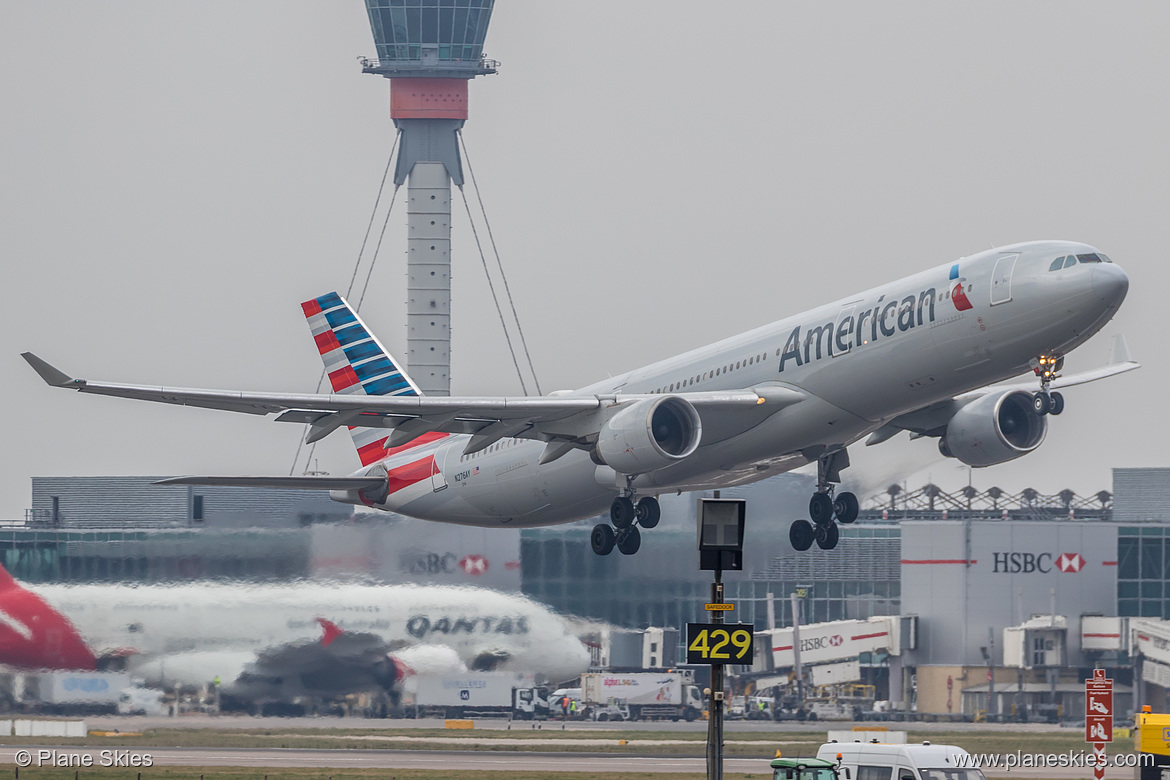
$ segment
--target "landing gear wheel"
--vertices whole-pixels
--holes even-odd
[[[814,494],[810,500],[809,509],[810,519],[814,525],[822,525],[831,521],[834,508],[832,499],[828,493],[819,492]]]
[[[791,544],[794,549],[801,552],[806,551],[811,547],[814,540],[814,532],[812,524],[809,521],[801,519],[793,522],[790,527],[789,535]]]
[[[837,546],[839,539],[839,528],[836,523],[829,523],[829,524],[817,526],[815,530],[815,539],[818,546],[824,550],[832,550]]]
[[[638,525],[646,529],[652,529],[658,525],[661,515],[660,505],[656,498],[652,497],[644,497],[638,501],[635,507],[635,514]]]
[[[836,496],[833,506],[834,512],[838,521],[845,524],[853,523],[857,519],[859,512],[859,502],[855,494],[848,492],[844,492]]]
[[[632,526],[617,534],[617,549],[624,555],[633,555],[640,549],[640,533],[637,527]]]
[[[1048,394],[1042,392],[1034,393],[1032,403],[1034,412],[1042,416],[1049,414],[1052,408],[1052,402]]]
[[[613,528],[609,525],[604,523],[595,525],[590,536],[590,541],[592,549],[595,554],[604,556],[611,553],[615,545],[616,538]]]
[[[1062,393],[1057,392],[1050,393],[1051,408],[1049,413],[1052,415],[1059,415],[1063,412],[1065,404]]]
[[[634,523],[636,511],[633,503],[630,498],[623,496],[618,496],[611,505],[610,516],[613,526],[619,530],[628,528]]]

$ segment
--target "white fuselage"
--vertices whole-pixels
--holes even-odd
[[[452,649],[462,665],[469,665],[485,653],[501,659],[501,669],[541,675],[555,681],[573,677],[588,667],[589,654],[567,622],[544,606],[523,597],[477,588],[397,585],[393,586],[311,583],[273,585],[202,584],[195,585],[130,587],[114,585],[37,585],[34,592],[69,620],[96,656],[126,653],[130,671],[153,683],[170,682],[206,683],[216,677],[230,682],[259,652],[289,644],[319,641],[324,633],[317,619],[324,618],[347,632],[370,633],[404,648],[400,651],[410,666],[424,666],[431,657],[435,663],[451,663]]]
[[[676,465],[637,476],[632,486],[645,496],[676,490],[701,490],[751,482],[805,465],[826,450],[851,444],[897,416],[1024,373],[1032,359],[1044,354],[1064,355],[1098,331],[1118,310],[1128,283],[1122,269],[1111,263],[1082,264],[1054,273],[1048,265],[1060,255],[1097,251],[1084,244],[1046,240],[985,251],[574,391],[572,395],[657,394],[781,386],[802,390],[809,398],[777,412],[763,411],[753,426],[723,424],[717,415],[703,416],[700,448]],[[611,468],[596,465],[587,452],[577,451],[539,466],[543,442],[507,438],[472,456],[463,455],[468,436],[450,435],[391,457],[379,465],[391,470],[433,455],[438,474],[392,492],[379,507],[419,518],[473,525],[536,526],[570,521],[603,513],[624,482]],[[954,301],[960,285],[965,302]]]

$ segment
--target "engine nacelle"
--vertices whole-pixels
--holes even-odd
[[[1033,396],[1026,391],[1014,390],[987,395],[965,406],[953,416],[948,424],[944,438],[939,443],[940,451],[945,455],[956,458],[968,465],[975,467],[989,466],[1012,460],[1036,449],[1044,440],[1047,430],[1047,417],[1037,414],[1032,407]]]
[[[619,473],[630,475],[651,472],[667,467],[692,454],[698,447],[701,437],[701,422],[699,414],[692,404],[679,397],[666,396],[638,401],[620,410],[601,428],[593,454],[594,460],[600,464],[609,466]]]

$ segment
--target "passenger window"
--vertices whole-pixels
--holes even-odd
[[[857,767],[856,780],[890,780],[893,771],[893,767],[871,766],[861,765]]]
[[[1063,266],[1065,257],[1060,257],[1054,260],[1050,266],[1049,271],[1053,271],[1060,270]]]
[[[1064,266],[1066,268],[1072,267],[1076,264],[1077,260],[1076,256],[1067,256]]]

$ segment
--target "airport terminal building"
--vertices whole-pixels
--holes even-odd
[[[791,626],[791,594],[795,594],[801,625],[900,614],[905,631],[897,650],[862,653],[862,674],[899,708],[953,715],[989,709],[1006,717],[1018,707],[1076,708],[1086,670],[1100,662],[1117,678],[1121,706],[1133,681],[1128,619],[1170,619],[1170,469],[1116,469],[1112,495],[1047,497],[949,496],[929,487],[865,511],[856,524],[843,527],[841,544],[833,551],[793,552],[787,540],[787,524],[805,513],[812,480],[793,473],[724,493],[748,500],[748,522],[743,571],[724,573],[727,599],[736,604],[735,619],[763,628]],[[311,577],[344,577],[391,583],[410,582],[477,585],[523,593],[560,611],[622,627],[673,626],[698,620],[710,590],[710,573],[697,570],[694,495],[663,496],[663,523],[645,534],[637,556],[593,556],[587,538],[594,521],[525,530],[485,529],[430,523],[390,515],[352,515],[350,508],[304,492],[152,486],[150,478],[35,478],[32,508],[25,520],[0,527],[0,560],[18,579],[33,582],[159,582],[211,578],[277,581]],[[1152,661],[1139,672],[1141,701],[1164,706],[1170,672]]]

